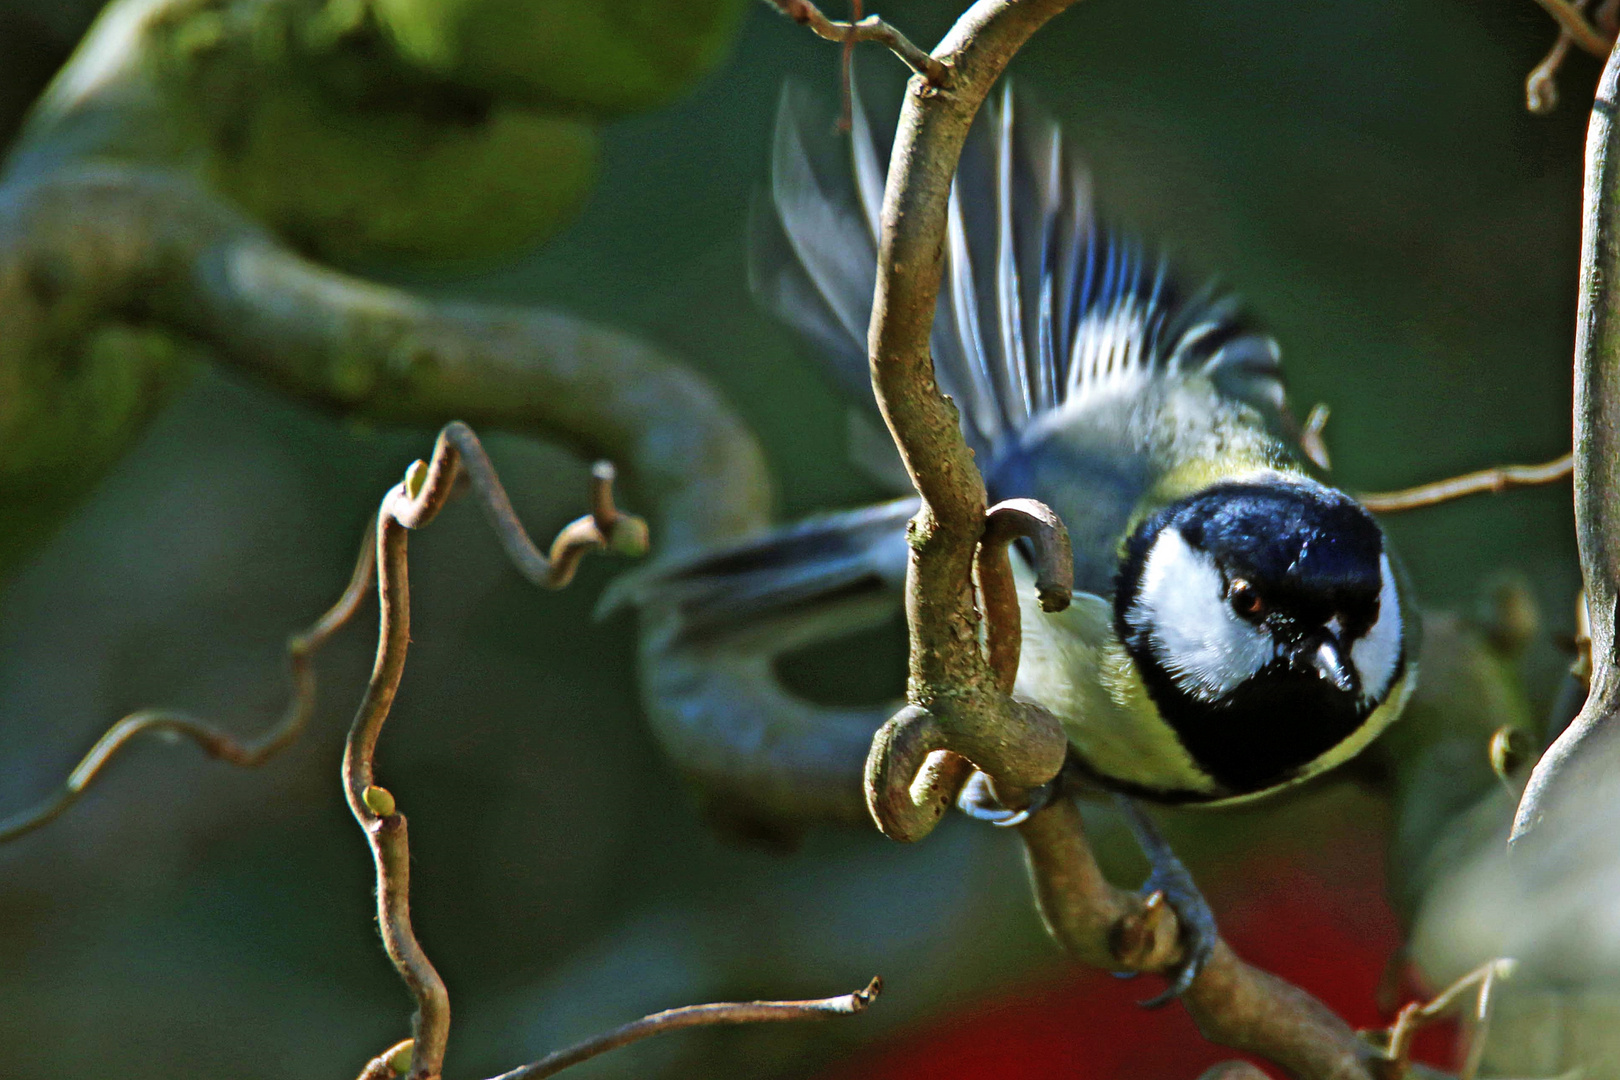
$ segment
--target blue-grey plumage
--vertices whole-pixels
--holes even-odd
[[[1024,648],[1017,690],[1062,718],[1080,765],[1106,786],[1167,801],[1215,804],[1250,797],[1307,778],[1355,754],[1398,714],[1413,681],[1414,638],[1397,567],[1375,522],[1352,500],[1310,476],[1297,451],[1275,341],[1255,327],[1232,297],[1212,288],[1189,292],[1163,261],[1098,221],[1087,174],[1073,160],[1058,128],[1009,91],[984,109],[966,144],[950,199],[944,279],[931,343],[938,382],[957,404],[992,498],[1037,497],[1063,517],[1074,541],[1076,601],[1067,613],[1040,612],[1023,566]],[[813,342],[852,401],[875,417],[866,357],[885,155],[859,105],[847,147],[831,146],[827,120],[790,88],[784,95],[774,140],[770,205],[756,213],[750,273],[756,294]],[[825,516],[643,577],[629,589],[639,602],[674,606],[693,641],[762,632],[799,641],[865,620],[897,596],[905,570],[904,524],[917,505],[906,497],[878,507]],[[874,475],[893,477],[892,462],[874,462]]]

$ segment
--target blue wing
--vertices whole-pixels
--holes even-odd
[[[1211,287],[1188,291],[1161,258],[1099,222],[1087,173],[1073,158],[1059,128],[1022,97],[1005,88],[998,101],[987,103],[967,140],[950,198],[945,269],[931,342],[938,382],[959,405],[965,437],[988,465],[1033,421],[1054,409],[1120,395],[1155,379],[1201,373],[1220,393],[1255,408],[1276,430],[1289,431],[1277,345],[1248,322],[1235,298]],[[750,278],[756,294],[817,345],[836,381],[854,401],[876,413],[867,372],[866,340],[875,275],[878,222],[889,146],[880,142],[858,101],[847,146],[837,146],[828,120],[797,87],[784,89],[774,140],[769,207],[756,211]]]

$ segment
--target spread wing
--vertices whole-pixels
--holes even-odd
[[[1202,373],[1223,396],[1251,405],[1277,432],[1290,432],[1278,350],[1273,339],[1253,327],[1234,298],[1210,286],[1188,291],[1162,258],[1098,221],[1088,174],[1074,159],[1059,127],[1006,87],[998,100],[986,104],[969,136],[951,192],[945,270],[932,338],[937,379],[960,408],[964,433],[984,464],[994,462],[1024,428],[1051,410],[1129,392],[1156,379]],[[875,279],[878,224],[890,138],[880,139],[857,101],[848,140],[836,139],[828,116],[791,85],[783,93],[775,134],[769,204],[756,210],[750,276],[756,295],[816,344],[835,380],[857,404],[874,412],[865,345]]]

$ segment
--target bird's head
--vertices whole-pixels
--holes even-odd
[[[1397,685],[1406,665],[1402,604],[1383,534],[1369,514],[1348,496],[1313,481],[1270,474],[1254,480],[1218,484],[1172,504],[1142,522],[1127,542],[1115,594],[1115,626],[1157,707],[1201,768],[1234,795],[1259,791],[1315,771],[1336,748],[1364,725]]]

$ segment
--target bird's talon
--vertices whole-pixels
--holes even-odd
[[[1166,974],[1171,983],[1160,994],[1140,1003],[1143,1008],[1159,1008],[1183,994],[1198,976],[1212,954],[1219,935],[1213,913],[1186,868],[1174,854],[1149,818],[1130,799],[1120,796],[1117,801],[1140,847],[1149,859],[1152,869],[1142,889],[1145,910],[1150,916],[1163,906],[1177,914],[1185,958],[1179,966]]]
[[[1058,784],[1056,778],[1032,790],[1025,806],[1015,809],[1004,806],[998,799],[988,776],[983,772],[975,771],[963,787],[957,799],[957,806],[966,816],[1003,828],[1016,826],[1026,821],[1034,814],[1053,802],[1058,792]]]

